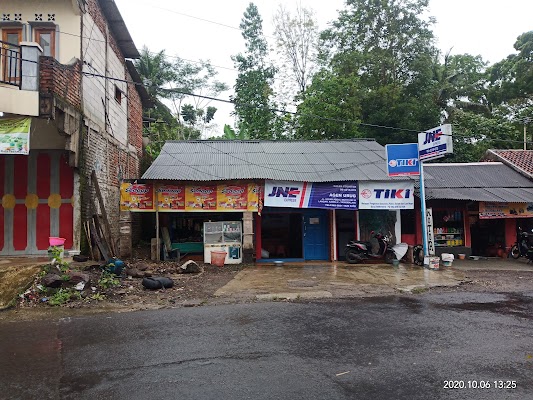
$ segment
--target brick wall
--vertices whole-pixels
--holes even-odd
[[[81,66],[81,62],[77,62],[73,65],[62,65],[52,57],[41,56],[40,61],[39,76],[40,92],[53,94],[78,109],[81,109]]]
[[[124,82],[94,77],[83,76],[83,109],[85,116],[85,125],[82,137],[82,160],[80,164],[82,207],[82,219],[90,218],[95,210],[96,197],[90,178],[92,171],[96,172],[109,219],[113,236],[117,245],[120,234],[120,214],[119,210],[120,190],[120,179],[134,179],[139,177],[142,154],[142,104],[135,85]],[[82,38],[83,71],[112,77],[128,81],[132,80],[127,70],[124,59],[111,30],[107,30],[107,22],[99,7],[98,0],[87,0],[87,12],[83,17],[83,40]],[[134,241],[141,235],[137,218],[132,218],[132,236]],[[115,84],[124,94],[120,104],[115,99]],[[103,106],[107,103],[107,111]]]

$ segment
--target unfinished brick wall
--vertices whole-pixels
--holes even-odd
[[[140,161],[142,157],[142,102],[134,84],[122,81],[133,81],[126,68],[124,58],[100,8],[98,0],[87,0],[87,15],[83,18],[85,38],[82,42],[83,67],[86,72],[106,75],[119,80],[98,78],[87,75],[83,77],[83,108],[85,115],[85,121],[81,147],[83,154],[80,171],[82,204],[82,219],[90,218],[99,208],[91,181],[91,172],[95,170],[104,200],[115,244],[119,245],[119,238],[124,235],[120,232],[120,180],[140,178]],[[132,240],[136,241],[141,232],[137,216],[132,215]],[[114,97],[115,85],[124,93],[120,106]],[[106,40],[113,51],[106,51]]]
[[[82,96],[81,91],[81,62],[79,61],[72,65],[62,65],[52,57],[42,56],[40,58],[39,79],[40,93],[50,93],[78,109],[81,109],[81,101]]]

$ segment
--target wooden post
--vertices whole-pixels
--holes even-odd
[[[116,253],[109,222],[103,199],[100,189],[97,177],[95,172],[93,169],[91,176],[92,181],[95,188],[102,215],[104,220],[104,225],[106,232],[107,240],[109,244],[109,249],[112,254],[112,256],[116,256]]]

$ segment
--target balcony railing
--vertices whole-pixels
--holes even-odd
[[[21,46],[12,44],[0,40],[0,84],[6,84],[16,86],[20,89],[22,84],[21,74],[22,68],[22,55]]]

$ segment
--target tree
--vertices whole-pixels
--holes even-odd
[[[235,106],[235,114],[238,118],[237,125],[239,131],[253,139],[268,139],[280,137],[281,133],[276,123],[275,105],[272,100],[273,94],[272,86],[276,70],[267,59],[268,53],[268,47],[267,42],[263,34],[262,19],[255,4],[250,3],[243,15],[240,25],[241,32],[245,42],[246,50],[244,54],[239,53],[231,58],[239,72],[234,88],[235,93],[232,99]]]
[[[412,141],[416,138],[414,131],[425,129],[439,124],[439,110],[434,101],[434,87],[432,65],[436,52],[433,42],[433,34],[429,28],[431,23],[420,18],[427,6],[428,0],[347,0],[345,9],[340,11],[339,16],[328,29],[321,33],[319,58],[322,68],[315,81],[326,91],[318,90],[314,80],[305,94],[301,109],[311,114],[323,115],[323,109],[332,107],[350,120],[341,127],[330,126],[323,130],[329,132],[328,136],[375,137],[381,144]],[[300,131],[304,137],[311,131],[304,117],[299,117]],[[403,131],[384,129],[379,126],[402,127]],[[345,92],[348,87],[352,96],[356,95],[357,99],[350,98]],[[350,123],[354,126],[348,133],[345,127]],[[358,120],[363,123],[357,127]]]
[[[316,65],[318,38],[318,28],[313,10],[298,5],[294,16],[284,7],[280,5],[274,17],[275,35],[278,52],[281,56],[281,62],[290,67],[291,83],[296,85],[297,90],[297,94],[303,94],[311,80],[311,78],[316,69]],[[286,85],[288,81],[283,81],[281,85]]]
[[[208,130],[213,128],[212,124],[217,108],[208,105],[210,100],[195,96],[190,96],[190,94],[202,95],[206,97],[213,97],[228,89],[227,85],[215,79],[217,74],[208,61],[201,61],[197,63],[192,63],[175,56],[175,62],[170,62],[164,51],[152,53],[145,46],[141,52],[141,57],[135,64],[149,93],[155,101],[156,105],[154,110],[147,115],[157,121],[144,129],[144,136],[148,137],[150,144],[147,148],[147,153],[153,158],[157,157],[162,146],[166,140],[186,140],[199,139]],[[192,101],[192,104],[184,102],[187,100]]]
[[[492,66],[489,71],[489,78],[490,82],[489,99],[512,119],[519,119],[525,117],[531,117],[533,114],[533,31],[529,31],[519,36],[514,44],[514,48],[519,53],[509,55],[508,57]]]

